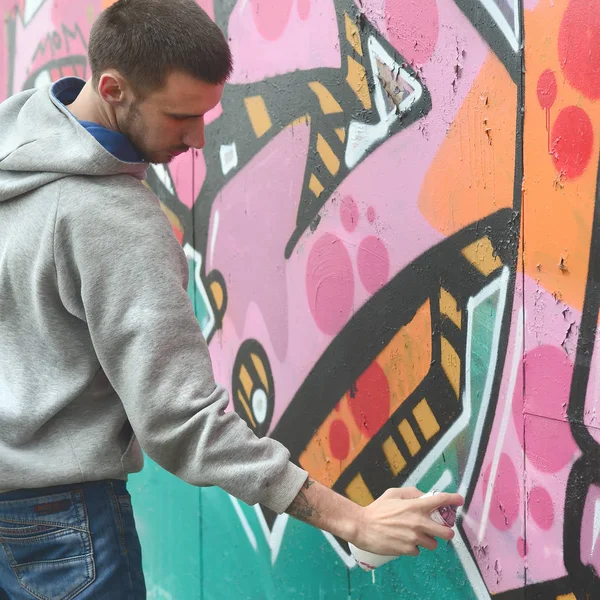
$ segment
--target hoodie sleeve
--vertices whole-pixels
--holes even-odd
[[[76,188],[73,179],[63,186],[57,212],[55,231],[55,257],[60,294],[67,310],[87,323],[100,364],[121,400],[133,429],[143,450],[165,469],[191,484],[198,486],[216,485],[248,504],[261,503],[279,513],[286,510],[306,479],[307,473],[289,460],[289,450],[271,438],[258,438],[235,412],[225,412],[229,396],[224,388],[215,384],[209,352],[186,291],[188,274],[187,261],[155,196],[133,177],[127,176],[82,179]]]

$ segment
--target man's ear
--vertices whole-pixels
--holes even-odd
[[[117,71],[111,70],[107,70],[100,76],[98,84],[98,93],[102,99],[110,105],[114,107],[126,105],[130,101],[131,89],[127,82]]]

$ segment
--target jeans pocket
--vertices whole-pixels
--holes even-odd
[[[95,580],[95,568],[89,524],[83,495],[79,490],[65,493],[0,503],[0,543],[6,554],[10,565],[22,588],[40,600],[72,600]]]

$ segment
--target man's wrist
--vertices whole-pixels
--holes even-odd
[[[363,525],[364,511],[363,507],[351,501],[348,502],[352,505],[350,510],[342,510],[341,513],[342,522],[340,524],[340,532],[337,536],[348,542],[355,544],[359,537],[359,534]]]

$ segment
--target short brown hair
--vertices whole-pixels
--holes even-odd
[[[101,14],[93,25],[89,40],[88,54],[93,83],[96,88],[102,71],[112,68],[120,72],[128,81],[134,90],[141,95],[162,87],[169,73],[173,71],[180,71],[211,84],[221,84],[227,80],[232,70],[232,57],[228,44],[219,28],[194,0],[119,0]]]

